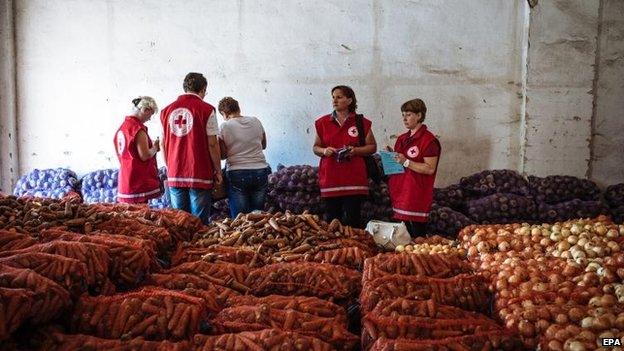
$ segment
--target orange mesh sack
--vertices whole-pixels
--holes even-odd
[[[84,333],[105,338],[136,337],[141,336],[149,340],[176,340],[187,339],[199,331],[200,325],[207,320],[207,312],[202,299],[178,292],[155,288],[145,288],[138,291],[110,296],[94,297],[83,296],[78,301],[71,319],[71,324],[73,332]]]
[[[252,306],[267,305],[271,308],[286,310],[293,310],[310,314],[321,317],[331,318],[341,323],[346,325],[347,320],[346,316],[346,312],[344,308],[331,302],[314,297],[302,296],[293,296],[271,295],[263,297],[257,297],[250,295],[231,296],[227,301],[227,306],[233,307],[236,306]]]
[[[160,267],[155,258],[155,251],[153,246],[153,242],[127,236],[108,234],[102,234],[84,235],[61,231],[49,230],[40,232],[40,237],[42,241],[47,242],[57,240],[82,242],[98,244],[107,247],[107,251],[111,259],[110,276],[112,281],[123,286],[133,286],[140,282],[150,270],[156,270]]]
[[[224,246],[198,247],[193,247],[188,245],[182,244],[175,251],[172,255],[171,260],[172,265],[176,266],[186,262],[192,262],[202,260],[208,262],[226,262],[246,265],[250,267],[257,267],[265,265],[268,259],[262,255],[251,250]]]
[[[288,331],[293,331],[300,334],[318,338],[331,344],[338,349],[351,350],[358,342],[358,337],[348,332],[345,325],[331,318],[324,318],[305,313],[292,310],[282,310],[270,308],[267,304],[257,306],[242,306],[227,308],[223,310],[212,319],[213,331],[216,334],[238,332],[271,328]]]
[[[456,319],[465,319],[463,318],[491,320],[483,314],[467,311],[457,307],[444,305],[438,303],[431,299],[426,301],[412,300],[401,298],[387,299],[381,300],[369,314],[372,315],[390,317],[407,316],[433,318]]]
[[[361,274],[354,270],[329,264],[315,263],[280,263],[266,266],[252,270],[245,284],[252,289],[254,295],[262,296],[274,294],[314,296],[322,298],[348,299],[356,296],[361,286]]]
[[[151,274],[146,282],[147,284],[163,288],[174,290],[196,289],[206,291],[209,293],[214,295],[218,304],[222,305],[229,297],[240,294],[238,292],[226,287],[212,282],[204,277],[197,275],[185,273],[171,273],[167,274]]]
[[[1,341],[9,337],[11,333],[15,331],[28,317],[30,313],[30,308],[34,301],[34,293],[25,289],[15,289],[0,287],[0,341]]]
[[[30,236],[25,234],[22,234],[8,230],[0,229],[0,252],[7,251],[17,250],[25,248],[37,244],[37,240]]]
[[[442,279],[426,277],[395,275],[390,275],[378,278],[364,285],[360,297],[362,311],[365,313],[373,309],[380,300],[391,298],[402,297],[412,300],[425,300],[432,299],[439,303],[459,307],[463,309],[481,312],[488,312],[490,304],[490,298],[488,293],[486,280],[478,275],[461,274],[452,278]]]
[[[69,293],[55,282],[38,274],[31,269],[15,268],[0,264],[0,287],[15,289],[24,289],[32,292],[33,303],[29,306],[28,313],[28,320],[34,324],[39,324],[47,322],[55,318],[65,309],[72,304]]]
[[[166,273],[187,273],[201,276],[216,284],[228,287],[241,292],[246,292],[250,290],[244,283],[250,271],[248,266],[231,263],[211,263],[203,261],[197,261],[180,264],[166,271]]]
[[[384,337],[391,339],[403,338],[412,339],[440,339],[468,335],[483,331],[500,330],[501,328],[497,323],[492,320],[482,319],[433,319],[420,317],[400,316],[396,318],[392,317],[377,316],[369,314],[362,319],[362,344],[364,349],[368,349],[377,338]]]
[[[14,253],[27,252],[41,252],[51,254],[60,255],[69,258],[75,259],[85,264],[87,268],[87,272],[85,279],[90,288],[91,286],[96,294],[104,291],[109,272],[111,259],[108,254],[106,246],[96,244],[88,243],[64,241],[53,241],[48,243],[35,245],[23,250],[17,251]]]
[[[454,255],[437,254],[391,253],[386,254],[380,254],[366,261],[363,276],[363,280],[372,280],[386,275],[393,274],[423,276],[441,278],[449,278],[462,273],[468,273],[472,271],[471,266]]]
[[[159,217],[155,223],[156,225],[163,226],[172,234],[177,241],[189,241],[195,233],[199,232],[204,226],[199,218],[181,210],[166,208],[157,211],[159,215]]]
[[[280,351],[327,351],[336,350],[331,345],[319,339],[301,334],[274,329],[266,329],[258,331],[250,331],[213,336],[201,335],[195,335],[194,340],[195,351],[229,351],[233,350],[242,351],[259,351],[263,350]]]
[[[27,252],[16,254],[11,256],[0,258],[0,264],[4,264],[16,268],[28,268],[49,279],[54,281],[67,290],[74,296],[78,296],[86,291],[87,286],[85,278],[87,274],[87,268],[85,264],[77,260],[58,255],[36,252]]]
[[[93,224],[93,229],[104,232],[121,235],[140,238],[146,240],[150,240],[155,242],[159,252],[164,252],[172,246],[172,238],[168,231],[164,228],[153,225],[144,224],[135,219],[129,218],[123,218],[115,217],[103,222]]]
[[[505,351],[525,350],[519,339],[510,331],[497,331],[481,332],[471,335],[433,340],[392,339],[382,338],[379,339],[371,346],[370,351],[447,351],[451,350],[474,351],[496,350]]]
[[[141,338],[125,340],[112,340],[99,338],[92,336],[80,334],[73,335],[57,333],[53,333],[49,339],[44,344],[43,350],[48,351],[73,351],[78,350],[101,351],[184,351],[191,350],[188,341],[173,342],[167,341],[147,341]]]
[[[322,251],[312,254],[306,254],[302,256],[303,260],[312,262],[325,263],[344,266],[353,269],[362,269],[365,260],[371,256],[370,252],[357,247],[342,247],[344,248],[339,248]]]

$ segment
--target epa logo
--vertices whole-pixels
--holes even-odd
[[[618,338],[602,338],[602,346],[622,346],[622,341]]]

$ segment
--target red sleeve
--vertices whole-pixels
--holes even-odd
[[[436,157],[440,156],[441,147],[440,146],[439,141],[436,139],[429,144],[423,153],[423,157]]]

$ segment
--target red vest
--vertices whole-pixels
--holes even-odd
[[[213,115],[215,110],[213,106],[203,101],[197,94],[184,94],[161,111],[161,121],[164,133],[164,145],[166,149],[167,181],[168,186],[175,187],[209,189],[213,188],[213,168],[208,146],[206,126],[210,117],[217,118]]]
[[[355,156],[348,160],[337,162],[335,155],[328,157],[324,156],[320,158],[319,171],[319,184],[322,198],[355,195],[368,195],[369,191],[367,173],[365,163],[363,157]],[[342,126],[331,115],[326,115],[316,120],[315,125],[316,131],[321,141],[323,147],[333,147],[339,149],[345,146],[360,146],[359,141],[357,128],[355,122],[355,114],[351,113]],[[370,120],[363,118],[363,125],[365,136],[369,133],[372,124]]]
[[[117,201],[125,203],[144,203],[150,199],[159,197],[162,193],[158,176],[157,164],[155,156],[143,162],[139,157],[136,142],[136,136],[138,132],[142,130],[147,134],[147,127],[137,118],[133,116],[127,116],[115,135],[114,142],[117,156],[120,162],[120,168],[118,178],[118,190]],[[148,134],[148,146],[152,147],[152,142]]]
[[[390,176],[389,183],[389,190],[395,219],[402,220],[420,222],[427,222],[433,198],[433,190],[437,168],[437,166],[434,174],[430,175],[421,174],[405,168],[405,173]],[[422,152],[433,142],[438,142],[434,135],[428,131],[425,125],[422,125],[413,137],[410,138],[410,131],[402,135],[400,135],[395,144],[394,150],[414,162],[423,163],[424,159]]]

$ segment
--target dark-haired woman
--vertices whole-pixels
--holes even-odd
[[[360,210],[362,201],[369,192],[367,172],[363,156],[371,155],[376,152],[376,142],[371,128],[372,122],[361,115],[356,114],[357,101],[353,90],[347,86],[336,86],[331,91],[334,111],[317,119],[315,123],[316,134],[313,152],[320,157],[319,172],[319,181],[321,196],[326,204],[327,222],[337,218],[344,224],[356,227],[362,227]],[[360,144],[360,132],[365,136],[364,146]]]
[[[117,201],[125,203],[146,203],[150,199],[162,196],[155,155],[160,149],[159,140],[152,142],[147,132],[145,124],[157,110],[157,106],[153,98],[146,96],[142,96],[132,101],[132,113],[127,116],[115,135],[114,140],[116,153],[120,163],[120,167],[118,179],[118,188]]]
[[[424,236],[426,232],[426,225],[433,198],[433,190],[441,148],[439,141],[427,128],[423,123],[425,119],[427,109],[425,103],[420,99],[414,99],[404,103],[401,107],[403,122],[408,131],[399,136],[392,151],[396,152],[395,160],[404,166],[405,172],[401,174],[391,175],[389,181],[389,190],[395,219],[404,221],[411,236]]]
[[[242,116],[238,101],[230,97],[225,97],[219,103],[218,108],[219,112],[226,120],[221,126],[219,138],[222,159],[226,159],[226,174],[230,212],[231,217],[235,218],[239,213],[248,213],[255,210],[264,210],[268,180],[268,176],[271,172],[270,168],[266,161],[263,151],[266,147],[266,135],[261,122],[257,117]]]

